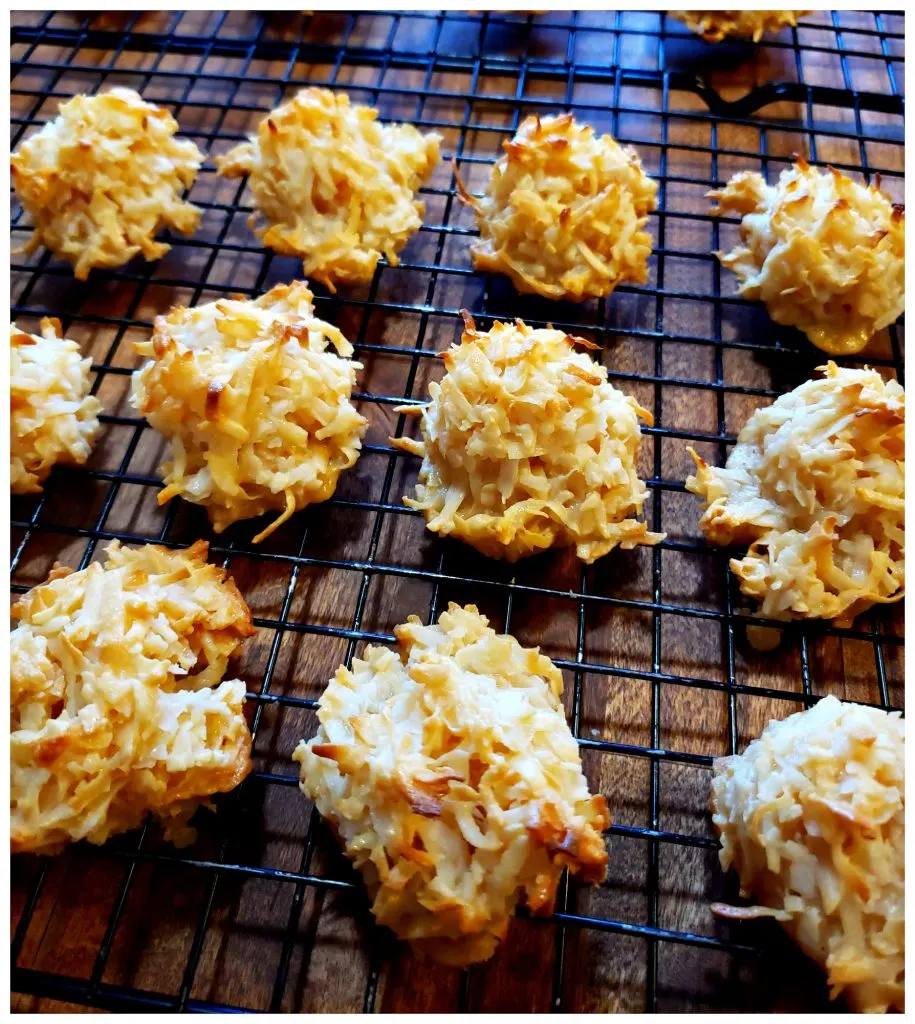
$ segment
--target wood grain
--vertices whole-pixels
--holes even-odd
[[[594,891],[570,884],[565,909],[605,920],[743,940],[772,950],[767,957],[739,956],[607,931],[518,918],[493,960],[466,973],[423,962],[372,923],[360,889],[339,891],[246,874],[244,868],[301,872],[312,807],[295,787],[255,777],[200,818],[199,839],[183,856],[240,868],[221,872],[178,863],[155,831],[121,837],[102,850],[77,847],[50,861],[18,965],[87,979],[121,891],[125,903],[100,982],[174,997],[187,980],[191,1000],[287,1012],[360,1011],[374,977],[376,1011],[547,1012],[608,1012],[645,1011],[653,972],[659,1011],[823,1010],[827,1004],[822,978],[771,925],[716,922],[707,904],[736,892],[735,880],[721,876],[715,851],[612,833],[608,882]],[[458,337],[459,321],[429,308],[575,323],[604,347],[599,356],[612,372],[639,376],[620,385],[659,414],[658,427],[733,435],[763,398],[689,385],[715,383],[785,391],[805,379],[822,357],[804,346],[800,357],[711,346],[686,340],[715,337],[717,308],[723,340],[777,341],[785,338],[756,307],[711,301],[716,285],[732,296],[735,283],[707,255],[734,234],[724,225],[717,240],[708,221],[660,215],[650,228],[668,255],[654,258],[647,289],[621,289],[608,304],[559,305],[515,295],[506,282],[426,267],[470,267],[466,235],[422,231],[403,252],[407,267],[381,270],[370,310],[345,300],[369,298],[369,289],[350,289],[339,302],[320,295],[318,312],[364,343],[360,388],[373,395],[424,397],[441,361],[409,354],[414,347],[440,353]],[[337,664],[362,648],[326,628],[387,634],[411,612],[427,618],[449,600],[474,601],[501,627],[559,659],[576,661],[580,602],[518,590],[508,610],[502,582],[578,591],[581,568],[567,551],[506,567],[431,536],[413,514],[327,505],[298,514],[263,545],[265,553],[303,555],[302,565],[229,554],[229,567],[259,621],[276,623],[288,599],[287,629],[264,624],[242,652],[236,671],[258,693],[272,660],[271,695],[316,699]],[[740,750],[771,719],[798,709],[797,703],[645,679],[654,672],[727,683],[728,633],[718,620],[588,602],[584,662],[613,671],[581,673],[581,736],[702,756],[726,754],[732,719]],[[68,275],[13,272],[13,301],[80,317],[69,332],[97,362],[128,369],[137,365],[130,344],[172,303],[214,299],[227,288],[264,288],[297,275],[297,262],[253,251],[211,253],[191,243],[174,248],[146,277],[142,264],[79,285]],[[692,145],[770,154],[767,170],[775,174],[793,150],[809,151],[803,109],[779,102],[740,125],[685,117],[662,120],[660,89],[623,87],[619,102],[638,111],[614,115],[608,86],[576,81],[570,95],[578,116],[637,141],[648,171],[709,182],[762,164],[758,157],[691,150]],[[512,73],[483,73],[472,103],[468,74],[342,66],[334,83],[364,102],[378,83],[404,90],[378,98],[383,116],[475,124],[475,129],[442,128],[444,154],[493,158],[512,126],[546,99],[566,101],[566,81],[531,71],[519,105],[491,99],[518,88]],[[78,565],[88,542],[67,531],[96,523],[109,500],[101,528],[146,540],[190,541],[212,535],[199,508],[157,508],[154,487],[75,472],[55,473],[13,581],[29,587],[42,580],[55,560]],[[708,767],[587,750],[583,763],[593,790],[605,793],[616,824],[712,838],[707,810]],[[179,99],[191,80],[157,76],[154,70],[231,74],[236,80],[198,79],[186,95],[197,103],[232,103],[225,116],[204,104],[178,110],[183,131],[247,132],[260,119],[243,105],[272,106],[284,90],[245,77],[282,78],[286,62],[166,55],[162,60],[124,48],[105,82],[136,85],[123,69],[149,68],[146,98]],[[729,583],[721,556],[668,549],[615,553],[585,572],[586,592],[652,604],[654,570],[659,567],[662,604],[723,611]],[[792,51],[730,44],[715,52],[686,36],[667,49],[677,70],[709,70],[709,81],[728,99],[772,79],[795,80],[799,70]],[[820,636],[814,626],[805,634],[812,691],[879,701],[872,644]],[[796,693],[802,689],[800,634],[788,631],[772,654],[755,652],[738,625],[734,638],[735,682]],[[397,506],[416,480],[415,460],[368,452],[341,481],[336,498]],[[316,728],[312,710],[268,703],[259,720],[254,749],[257,771],[290,777],[295,744]],[[154,476],[163,445],[151,430],[110,423],[89,465],[92,470]],[[556,56],[567,44],[559,14],[516,26],[491,26],[483,42],[489,52]],[[383,46],[393,28],[390,15],[317,15],[307,36],[357,46]],[[698,540],[696,501],[677,489],[663,489],[647,515],[673,542]],[[640,466],[646,477],[681,483],[691,468],[683,438],[644,435]],[[207,210],[197,239],[252,246],[244,214]],[[324,827],[306,869],[321,878],[356,881]],[[238,186],[212,174],[212,156],[233,144],[218,138],[190,198],[234,204]],[[581,11],[578,60],[605,59],[616,38],[586,31],[614,14]],[[68,92],[97,87],[99,74],[67,71],[58,81],[26,67],[17,84]],[[705,214],[704,186],[669,181],[663,199],[667,212]],[[12,865],[12,924],[15,928],[41,865],[18,857]],[[472,217],[448,195],[428,195],[426,224],[472,227]],[[383,445],[400,423],[389,405],[365,401],[370,444]],[[843,86],[842,68],[828,55],[804,54],[800,70],[810,82]],[[126,375],[106,372],[98,389],[108,412],[129,417]],[[445,21],[438,49],[480,46],[480,25]],[[434,20],[402,17],[395,39],[414,48],[432,45]],[[656,67],[657,37],[620,36],[630,66]],[[818,158],[858,163],[861,153],[841,140],[818,138]],[[884,649],[891,700],[902,703],[902,652]],[[673,89],[668,109],[689,116],[706,111],[699,97]],[[75,1009],[46,999],[13,994],[13,1011]],[[902,169],[902,147],[874,144],[869,159]],[[333,66],[298,62],[292,77],[326,82]],[[246,547],[257,526],[245,523],[219,538],[221,546]],[[222,31],[249,34],[259,17],[233,11]],[[299,38],[304,22],[291,14],[268,29],[283,38]],[[208,32],[214,14],[200,11],[181,21],[182,32]],[[481,188],[489,166],[465,161],[461,168],[470,188]],[[111,54],[83,47],[77,62],[87,68],[104,66]],[[856,88],[886,89],[865,65],[854,69]],[[902,608],[879,615],[883,631],[902,634]],[[847,110],[814,111],[824,124],[849,128]],[[867,113],[868,130],[891,137],[900,126]],[[137,29],[163,31],[169,16],[149,11]],[[657,27],[657,15],[632,11],[627,26]],[[64,49],[42,45],[32,60],[64,61]],[[115,343],[117,329],[98,316],[139,320]],[[16,499],[13,519],[28,521],[36,502]],[[196,971],[184,977],[196,934],[203,936]],[[450,189],[450,167],[444,161],[430,185]],[[14,114],[29,114],[35,100],[14,95]],[[720,445],[699,443],[702,455],[719,462]],[[888,339],[879,338],[870,355],[890,357]],[[576,675],[567,670],[567,709],[571,712]],[[440,583],[409,575],[415,568],[441,574]],[[37,105],[40,119],[54,114],[55,99]],[[286,955],[289,969],[277,992],[277,967]],[[442,95],[418,102],[424,83]],[[347,565],[372,561],[368,573]]]

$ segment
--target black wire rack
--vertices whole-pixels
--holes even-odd
[[[705,908],[722,881],[704,806],[712,757],[741,749],[770,716],[788,714],[831,692],[887,708],[902,706],[902,608],[873,610],[846,629],[823,623],[784,624],[777,654],[755,654],[744,633],[754,618],[728,576],[727,553],[710,549],[698,534],[696,501],[684,491],[687,442],[720,463],[749,412],[809,377],[824,357],[738,296],[712,254],[735,238],[735,222],[710,218],[704,192],[742,168],[777,175],[794,153],[881,181],[899,202],[903,193],[903,19],[900,12],[817,12],[763,43],[708,47],[663,13],[572,11],[543,15],[449,12],[254,14],[244,12],[36,13],[12,17],[12,148],[38,128],[68,96],[123,84],[166,106],[209,157],[189,198],[205,211],[200,230],[155,264],[134,263],[79,283],[45,252],[13,256],[11,314],[26,328],[43,315],[57,316],[93,359],[94,390],[103,399],[105,435],[87,468],[54,473],[42,496],[12,501],[12,592],[21,593],[41,580],[55,558],[83,569],[110,539],[183,546],[203,535],[246,593],[259,632],[239,673],[248,681],[256,771],[202,822],[196,845],[178,851],[156,840],[155,827],[52,859],[16,858],[13,867],[12,991],[111,1010],[389,1009],[398,983],[389,940],[366,920],[359,886],[299,792],[288,753],[311,730],[322,685],[340,660],[349,663],[367,642],[392,643],[392,626],[413,611],[435,619],[448,599],[475,600],[495,623],[550,653],[567,678],[567,709],[592,785],[609,793],[612,878],[595,896],[564,880],[552,922],[534,928],[548,965],[531,1009],[719,1009],[725,1005],[684,985],[683,976],[714,965],[715,979],[730,978],[732,1008],[762,1008],[780,983],[764,966],[781,940],[772,928],[714,923]],[[296,516],[261,547],[250,544],[257,526],[242,523],[214,539],[201,512],[175,501],[156,510],[158,439],[126,404],[132,345],[170,303],[197,304],[230,293],[257,294],[300,273],[297,263],[262,250],[248,229],[245,185],[218,179],[212,157],[243,139],[265,112],[307,83],[342,89],[391,118],[442,133],[445,159],[425,189],[426,221],[395,269],[382,264],[368,288],[316,294],[317,311],[351,336],[364,367],[358,402],[372,423],[362,457],[330,501]],[[654,412],[642,455],[651,527],[669,532],[664,543],[582,569],[560,554],[506,567],[424,534],[422,518],[399,503],[415,479],[416,463],[386,439],[413,427],[392,411],[406,397],[424,397],[444,349],[458,337],[464,305],[484,324],[515,316],[593,337],[612,380]],[[473,273],[467,254],[474,221],[457,199],[450,157],[479,191],[502,143],[529,113],[567,110],[637,147],[660,188],[649,282],[579,306],[518,297],[505,282]],[[903,380],[901,322],[852,360]],[[361,965],[359,991],[337,991],[333,964],[312,979],[308,959],[322,943]],[[490,1008],[483,971],[459,975],[450,1009]],[[669,882],[695,870],[701,879],[688,904]],[[66,895],[75,890],[105,908],[100,925]],[[587,958],[607,960],[585,986],[570,980]],[[12,245],[23,243],[30,228],[13,198]],[[238,955],[246,959],[244,989],[225,982]],[[159,973],[145,974],[144,949],[159,961]],[[349,947],[341,939],[352,916],[359,924]]]

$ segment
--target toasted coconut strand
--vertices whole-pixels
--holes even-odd
[[[401,437],[399,438],[389,438],[390,445],[395,448],[421,458],[424,456],[425,450],[424,443],[410,438]]]
[[[601,351],[601,346],[592,342],[589,340],[582,337],[569,335],[569,339],[573,344],[578,345],[590,351]],[[548,328],[552,329],[552,324],[547,324]]]
[[[296,500],[293,491],[290,489],[285,492],[285,507],[281,515],[271,523],[262,531],[252,539],[252,543],[259,543],[268,537],[293,515],[296,510]]]
[[[652,249],[650,236],[643,229],[656,203],[657,184],[644,173],[634,150],[622,148],[610,135],[596,136],[590,126],[577,124],[569,113],[557,117],[525,119],[512,140],[503,144],[504,154],[495,165],[485,195],[478,200],[468,194],[458,176],[458,193],[477,213],[481,238],[471,246],[475,269],[506,274],[519,291],[575,301],[609,295],[620,282],[644,283],[647,278],[647,261]]]
[[[331,497],[341,472],[356,463],[367,423],[350,402],[358,364],[347,359],[353,348],[339,330],[313,316],[312,293],[303,282],[277,286],[255,301],[224,300],[191,309],[179,307],[157,318],[152,339],[134,347],[152,360],[134,374],[131,402],[172,444],[172,458],[161,466],[165,485],[159,496],[160,504],[177,495],[206,506],[217,533],[234,522],[276,509],[282,514],[253,539],[256,544],[271,534],[299,508]]]
[[[408,506],[423,510],[429,529],[464,540],[488,555],[513,560],[555,546],[575,546],[578,557],[588,563],[616,548],[657,543],[664,535],[649,532],[645,523],[636,520],[648,493],[635,468],[640,440],[638,405],[608,383],[606,369],[575,349],[574,340],[556,329],[533,330],[521,321],[511,325],[496,322],[490,332],[479,332],[467,313],[462,341],[443,355],[448,369],[441,383],[430,384],[431,401],[421,409],[423,441],[391,439],[397,448],[423,457],[415,499],[404,499]]]
[[[872,604],[899,601],[904,595],[904,391],[896,381],[885,382],[876,371],[841,369],[831,362],[823,368],[826,378],[810,381],[753,414],[743,428],[724,468],[711,468],[690,449],[699,471],[685,481],[688,489],[704,498],[705,508],[700,525],[711,542],[724,545],[750,545],[746,557],[730,562],[744,593],[762,601],[761,614],[773,618],[834,618],[845,624]]]
[[[721,836],[721,866],[738,870],[742,888],[763,902],[764,907],[724,908],[717,903],[712,910],[733,917],[775,916],[805,952],[826,969],[833,998],[843,993],[857,1012],[904,1010],[904,724],[899,714],[842,702],[830,695],[811,708],[769,725],[742,755],[716,760],[711,795],[712,819]]]
[[[77,279],[85,279],[93,267],[119,267],[138,254],[149,260],[161,257],[171,248],[153,238],[163,226],[189,236],[196,230],[202,211],[182,199],[182,193],[193,185],[204,156],[191,140],[173,138],[179,126],[167,111],[142,99],[134,90],[118,87],[91,97],[79,94],[60,106],[59,115],[21,145],[11,158],[12,182],[35,228],[27,247],[31,251],[42,243],[58,257],[72,262]]]
[[[220,173],[230,178],[246,174],[260,217],[252,216],[249,223],[267,246],[282,254],[302,257],[304,273],[334,290],[334,282],[369,282],[382,254],[395,266],[398,252],[421,225],[425,205],[413,197],[438,162],[441,137],[434,133],[423,135],[412,125],[378,123],[376,109],[350,103],[347,95],[310,87],[268,115],[250,140],[216,159]]]
[[[11,610],[19,624],[11,634],[11,844],[14,851],[57,852],[71,839],[102,843],[112,835],[139,825],[149,810],[162,818],[168,835],[179,843],[194,837],[186,823],[200,802],[215,793],[231,790],[249,772],[251,739],[243,713],[245,686],[240,680],[221,682],[231,653],[254,630],[247,606],[225,571],[206,563],[207,545],[202,541],[181,552],[150,545],[133,551],[113,541],[105,565],[96,562],[78,573],[56,566],[46,582],[26,594]]]
[[[897,319],[904,309],[904,215],[876,185],[865,187],[833,169],[819,170],[798,159],[792,168],[783,171],[776,185],[768,186],[758,172],[739,172],[724,188],[708,193],[718,204],[713,213],[739,215],[741,243],[720,258],[723,265],[733,270],[740,282],[740,295],[765,302],[772,320],[802,329],[814,345],[832,354],[850,354],[862,350],[875,333]]]
[[[59,319],[44,318],[40,324],[41,336],[27,334],[10,323],[10,431],[11,491],[17,494],[38,493],[55,463],[81,465],[86,462],[100,430],[98,416],[102,408],[98,398],[89,394],[91,358],[82,359],[77,343],[63,338]]]
[[[716,43],[728,37],[750,38],[757,43],[765,33],[775,33],[785,27],[795,27],[798,19],[810,11],[766,11],[744,10],[723,10],[721,11],[667,11],[671,16],[681,21],[695,33],[703,37],[704,41]]]
[[[458,163],[455,158],[452,163],[454,177],[458,194],[461,200],[475,210],[479,208],[480,200],[478,199],[469,192],[460,174]]]
[[[301,788],[330,822],[365,880],[377,920],[439,962],[460,966],[489,958],[504,935],[517,902],[523,898],[534,912],[549,912],[563,867],[596,884],[606,877],[607,852],[600,833],[610,825],[604,797],[589,795],[576,742],[570,733],[561,704],[562,675],[548,658],[491,629],[475,607],[451,604],[436,626],[424,626],[415,615],[395,629],[401,653],[370,645],[351,670],[341,667],[321,698],[318,735],[299,744],[293,757],[301,765]]]
[[[781,921],[790,921],[792,916],[786,911],[760,906],[742,907],[716,902],[710,905],[710,909],[715,916],[730,920],[743,921],[755,920],[768,917]]]

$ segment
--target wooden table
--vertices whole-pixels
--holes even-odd
[[[13,501],[14,585],[21,590],[42,580],[55,560],[77,566],[100,556],[108,536],[185,543],[212,535],[199,509],[154,503],[161,440],[134,417],[126,398],[135,342],[170,304],[206,302],[232,291],[257,292],[300,273],[296,261],[263,253],[245,223],[249,194],[213,174],[213,158],[252,129],[265,111],[303,82],[332,84],[393,118],[424,122],[442,133],[445,156],[426,193],[426,226],[407,246],[400,269],[382,268],[370,287],[318,298],[318,312],[358,342],[369,449],[340,483],[335,502],[300,513],[255,552],[249,542],[258,527],[247,523],[220,537],[213,558],[227,561],[260,626],[236,669],[257,699],[256,775],[201,820],[198,843],[176,854],[151,827],[98,849],[77,847],[47,863],[16,857],[12,870],[12,926],[35,899],[17,963],[20,988],[82,1003],[89,980],[97,1007],[132,1008],[131,991],[152,992],[153,1006],[210,1004],[291,1011],[676,1011],[815,1010],[826,1006],[823,979],[770,922],[736,925],[714,920],[707,905],[737,892],[719,868],[707,808],[710,757],[742,749],[770,720],[800,709],[813,694],[880,702],[879,667],[892,705],[903,701],[901,605],[858,620],[856,632],[789,628],[774,653],[758,653],[748,644],[724,557],[701,543],[696,500],[683,491],[689,442],[716,462],[752,410],[810,376],[824,359],[799,336],[774,326],[757,306],[734,299],[734,282],[710,254],[734,240],[735,224],[712,222],[704,192],[739,169],[779,172],[794,150],[839,166],[885,168],[884,186],[902,201],[902,117],[894,112],[893,79],[902,87],[902,17],[816,13],[771,44],[707,46],[651,12],[516,16],[317,14],[313,17],[151,13],[123,25],[105,19],[81,36],[82,15],[18,15],[14,38],[13,140],[54,114],[59,98],[103,85],[130,84],[174,110],[183,130],[211,154],[190,198],[206,206],[200,231],[152,267],[139,263],[81,284],[42,251],[13,264],[13,310],[25,327],[44,311],[57,315],[96,363],[98,393],[110,418],[88,470],[55,473],[43,499]],[[371,923],[362,891],[332,884],[355,879],[295,785],[291,751],[315,726],[313,701],[336,666],[413,612],[429,617],[451,600],[476,602],[495,622],[564,663],[568,713],[586,744],[582,757],[592,788],[605,794],[613,816],[608,883],[594,892],[572,884],[560,895],[564,921],[516,920],[494,960],[467,973],[424,963]],[[645,432],[640,466],[651,487],[647,518],[669,536],[660,548],[612,554],[583,573],[570,553],[554,553],[508,567],[431,536],[399,503],[416,478],[416,460],[391,453],[388,435],[416,429],[393,412],[394,398],[425,395],[442,364],[429,356],[458,340],[462,306],[486,316],[552,321],[599,342],[613,382],[656,413],[655,430]],[[507,135],[526,114],[566,109],[637,146],[647,169],[662,181],[650,282],[579,307],[516,296],[506,282],[471,273],[467,239],[473,218],[455,199],[450,157],[458,153],[468,187],[479,191]],[[861,356],[895,374],[902,331],[893,327]],[[752,93],[769,82],[799,82],[869,94],[859,101],[799,87]],[[60,1009],[59,1002],[14,994],[14,1010]],[[703,937],[769,950],[764,957],[703,945]],[[725,102],[712,117],[695,76]],[[70,980],[50,989],[31,970]],[[876,659],[872,629],[887,637]],[[580,927],[576,914],[609,924]]]

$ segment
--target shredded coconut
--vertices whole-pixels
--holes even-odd
[[[785,27],[795,27],[798,19],[809,11],[766,11],[744,10],[721,10],[719,11],[667,11],[668,14],[686,24],[688,28],[708,42],[717,43],[728,37],[750,38],[757,43],[765,33],[775,33]]]
[[[533,913],[550,913],[563,867],[596,884],[604,879],[608,856],[600,833],[610,824],[604,797],[590,795],[576,744],[562,711],[562,675],[547,657],[493,631],[475,607],[451,604],[436,626],[423,626],[415,615],[395,629],[401,653],[371,645],[350,670],[340,667],[321,698],[318,733],[311,741],[300,743],[293,757],[301,765],[301,788],[333,826],[365,880],[377,920],[439,962],[461,966],[489,958],[507,931],[510,916],[521,897]]]
[[[865,187],[831,168],[822,172],[798,158],[793,167],[782,172],[776,185],[768,186],[758,172],[740,172],[722,189],[708,193],[719,205],[711,212],[741,216],[740,243],[730,253],[718,255],[723,265],[734,271],[740,282],[740,295],[765,302],[772,320],[801,329],[817,347],[835,355],[859,352],[876,332],[894,321],[904,311],[904,208],[893,204],[877,183]]]
[[[644,228],[656,202],[657,184],[644,173],[635,150],[621,147],[609,134],[596,136],[592,127],[577,123],[569,113],[552,118],[527,117],[512,140],[503,143],[504,155],[496,162],[485,194],[479,200],[468,193],[458,177],[460,196],[476,211],[481,238],[470,246],[476,270],[506,274],[519,292],[533,292],[549,298],[579,301],[587,298],[609,296],[620,282],[645,283],[652,242]]]
[[[534,330],[519,320],[512,324],[495,323],[490,332],[479,332],[467,313],[461,344],[442,354],[448,371],[441,382],[430,384],[431,401],[425,406],[404,406],[401,411],[422,414],[422,442],[405,438],[391,439],[393,445],[423,458],[415,499],[404,498],[406,505],[423,510],[429,530],[463,540],[490,556],[515,560],[553,546],[575,546],[578,557],[589,563],[616,548],[657,543],[664,535],[649,532],[645,523],[637,520],[648,492],[637,474],[636,463],[640,441],[639,417],[651,423],[651,415],[608,383],[606,369],[573,347],[590,344],[553,329]]]
[[[304,282],[277,286],[256,300],[226,299],[193,308],[177,307],[156,319],[152,340],[135,345],[137,352],[153,358],[134,374],[131,401],[155,429],[171,441],[172,457],[161,466],[165,485],[158,497],[160,505],[177,495],[206,507],[217,534],[236,521],[277,509],[282,513],[253,540],[262,541],[299,508],[331,497],[341,472],[356,463],[367,423],[350,402],[358,364],[347,359],[353,348],[339,330],[313,315],[312,294]]]
[[[872,604],[899,601],[904,595],[904,389],[895,381],[884,381],[876,371],[841,369],[830,361],[822,379],[809,381],[753,414],[741,432],[724,468],[710,467],[690,449],[699,471],[685,482],[688,489],[702,497],[706,506],[700,525],[712,543],[749,545],[747,556],[730,562],[744,593],[762,601],[762,614],[774,618],[810,617],[835,618],[846,624]]]
[[[114,834],[140,825],[149,810],[163,819],[168,837],[181,844],[194,838],[186,823],[198,805],[212,794],[233,789],[249,772],[251,739],[242,710],[246,687],[238,680],[221,682],[229,657],[242,640],[254,632],[247,606],[226,572],[206,563],[207,545],[202,541],[181,552],[158,547],[122,548],[116,540],[109,546],[106,566],[96,563],[79,572],[55,566],[47,581],[24,596],[11,610],[19,625],[11,632],[11,843],[13,852],[57,853],[67,842],[84,839],[100,845]]]
[[[17,494],[38,493],[55,463],[83,465],[87,460],[100,429],[98,415],[102,408],[98,399],[89,394],[91,358],[82,359],[79,347],[74,341],[63,339],[60,320],[45,318],[40,323],[40,335],[32,335],[19,330],[14,323],[10,325],[10,405],[11,491]]]
[[[767,916],[776,917],[804,951],[826,969],[833,999],[843,992],[856,1012],[884,1012],[889,1008],[904,1011],[904,724],[899,714],[842,702],[830,695],[809,709],[770,724],[742,755],[716,760],[711,795],[713,821],[720,834],[722,868],[734,867],[740,875],[742,892],[762,900],[762,907],[741,908],[713,905],[715,913],[740,919]]]
[[[196,230],[202,211],[180,197],[193,184],[204,157],[192,141],[173,139],[179,125],[166,110],[145,101],[132,89],[116,88],[94,96],[77,95],[62,105],[56,118],[24,142],[11,158],[12,183],[35,227],[25,251],[44,245],[56,256],[73,263],[76,279],[86,279],[92,267],[118,268],[139,253],[147,260],[159,259],[171,246],[153,239],[163,226],[190,235]]]
[[[381,125],[375,108],[351,104],[347,95],[310,87],[267,115],[249,141],[216,159],[220,173],[230,178],[249,174],[248,184],[265,224],[259,226],[255,215],[248,222],[268,247],[280,253],[304,258],[304,273],[334,290],[334,282],[370,282],[381,254],[396,267],[399,252],[421,225],[425,205],[413,196],[438,162],[441,137],[435,133],[421,134],[414,126],[405,124]]]

